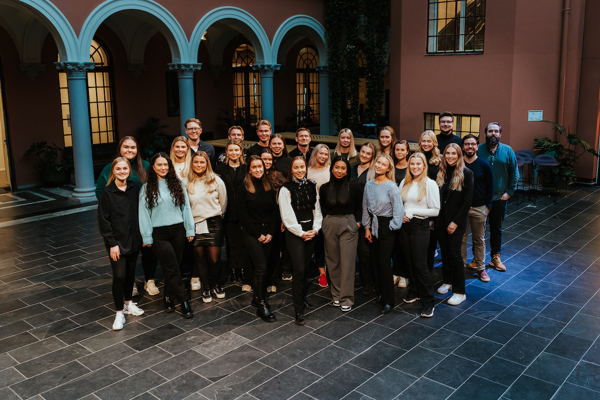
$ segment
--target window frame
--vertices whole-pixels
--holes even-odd
[[[260,71],[254,71],[252,67],[256,61],[256,57],[255,52],[251,44],[247,43],[242,43],[235,48],[231,62],[232,68],[233,107],[233,117],[235,121],[245,121],[237,124],[249,126],[254,126],[262,117],[262,85]],[[246,65],[234,65],[237,59],[238,49],[243,46],[247,46],[246,51],[252,51],[253,56],[249,62],[244,60]],[[251,76],[253,81],[251,86],[255,86],[253,95],[256,99],[257,106],[250,106],[250,80]],[[238,98],[242,98],[243,107],[236,107]],[[236,109],[243,109],[243,115],[236,115]],[[235,83],[239,76],[243,77],[241,82]],[[238,95],[238,87],[242,87],[242,94]],[[255,118],[252,118],[252,111],[255,110]]]
[[[462,138],[468,134],[472,134],[479,137],[481,132],[481,116],[476,114],[454,114],[454,124],[453,133],[458,136]],[[439,128],[439,113],[425,112],[424,115],[424,130],[432,130],[436,135],[441,133],[441,130]],[[470,127],[471,127],[469,131],[463,131],[462,128],[463,122],[463,118],[470,118]],[[479,118],[479,127],[477,131],[473,131],[473,118]],[[429,126],[427,125],[433,121],[433,126]],[[432,118],[432,121],[427,120]]]
[[[311,46],[305,46],[300,49],[296,58],[296,118],[298,126],[306,126],[300,124],[309,119],[313,122],[307,126],[318,126],[320,122],[320,106],[321,102],[320,81],[320,75],[316,68],[319,64],[319,58],[317,50]],[[307,105],[313,109],[311,115],[303,115],[306,108],[306,104],[303,99],[306,94],[305,90],[308,82],[308,86],[316,87],[317,90],[311,93],[312,101]],[[300,62],[305,60],[304,54],[311,54],[312,60],[311,67],[299,67]],[[310,49],[314,54],[308,52],[302,53],[302,51],[306,49]],[[302,75],[302,82],[298,79]],[[301,105],[301,99],[303,100]]]
[[[468,16],[467,12],[468,0],[432,0],[428,0],[427,4],[426,47],[425,51],[426,55],[434,56],[451,55],[462,55],[483,54],[485,39],[486,0],[474,0],[476,9],[482,10],[480,14],[472,16]],[[457,4],[460,1],[461,5],[461,10],[454,9],[454,17],[445,19],[449,21],[454,21],[455,29],[453,35],[439,35],[439,28],[438,7],[440,3],[453,3]],[[452,37],[455,43],[451,50],[438,50],[440,40],[448,40]],[[470,35],[466,32],[467,18],[473,19],[473,25],[475,29],[479,22],[483,24],[479,31],[475,31]],[[473,50],[466,50],[464,46],[468,43],[467,38],[471,36],[471,41],[474,41]],[[476,48],[477,36],[481,36],[481,48]],[[453,22],[449,22],[445,25],[448,26]],[[478,1],[482,3],[477,5]],[[435,15],[432,16],[432,10]]]

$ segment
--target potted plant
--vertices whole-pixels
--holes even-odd
[[[568,128],[563,127],[562,125],[551,121],[541,121],[552,124],[554,128],[554,140],[547,137],[535,138],[535,148],[539,149],[542,154],[548,154],[552,156],[556,159],[558,165],[553,167],[540,167],[550,169],[555,178],[555,182],[557,189],[562,190],[567,188],[570,181],[576,181],[576,176],[574,170],[576,164],[581,156],[586,153],[590,153],[596,157],[600,156],[588,142],[580,137],[575,133],[571,133]],[[578,149],[582,150],[578,154]]]
[[[34,168],[41,172],[42,180],[42,184],[45,186],[58,186],[66,183],[67,179],[67,173],[68,167],[67,163],[63,161],[59,161],[59,154],[65,150],[59,147],[55,144],[50,145],[45,141],[33,143],[24,155],[26,157],[34,155],[38,158],[39,162]]]

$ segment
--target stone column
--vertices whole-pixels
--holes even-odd
[[[95,186],[93,165],[92,148],[90,125],[89,106],[87,93],[88,91],[86,78],[89,71],[93,70],[95,64],[92,62],[70,62],[67,61],[55,63],[57,69],[67,74],[67,80],[72,131],[72,139],[76,187],[73,193],[73,199],[77,201],[95,200]]]
[[[331,128],[330,118],[329,95],[329,79],[327,66],[317,66],[316,69],[319,73],[320,101],[320,135],[332,135]]]
[[[182,134],[185,135],[185,121],[190,118],[195,118],[195,102],[193,78],[194,78],[194,72],[201,69],[202,63],[170,63],[168,65],[170,70],[177,71],[179,87],[180,117]]]
[[[274,127],[274,106],[273,83],[273,76],[275,71],[280,69],[280,64],[266,65],[253,65],[253,70],[260,72],[261,80],[261,118],[269,121]]]

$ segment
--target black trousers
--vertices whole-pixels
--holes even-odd
[[[113,273],[112,293],[116,311],[122,311],[124,306],[124,301],[130,301],[132,298],[132,291],[135,279],[135,268],[138,256],[138,251],[124,256],[123,253],[117,261],[113,261],[110,257],[110,250],[108,247],[107,249]]]
[[[246,269],[249,262],[247,253],[245,250],[242,228],[237,221],[233,221],[227,220],[225,233],[226,241],[226,248],[228,264],[228,269],[235,269],[233,268]]]
[[[452,284],[452,293],[465,294],[465,286],[464,265],[461,253],[462,239],[465,232],[449,234],[444,227],[439,227],[436,230],[441,248],[442,254],[442,268],[443,284]]]
[[[291,260],[292,268],[292,294],[295,313],[302,313],[304,309],[304,301],[307,295],[309,287],[311,283],[307,278],[307,272],[310,266],[311,259],[315,246],[315,239],[306,241],[302,238],[297,236],[286,230],[285,234],[286,238],[286,243]]]
[[[370,246],[369,242],[365,239],[365,230],[362,226],[359,231],[359,236],[357,248],[357,252],[359,260],[359,269],[361,278],[362,286],[365,287],[373,287],[374,285],[373,272],[371,267],[370,252]]]
[[[325,259],[324,240],[323,233],[321,229],[313,240],[314,242],[314,250],[315,260],[317,268],[325,268]]]
[[[193,251],[193,244],[186,240],[185,243],[181,261],[180,266],[180,272],[181,276],[189,279],[193,274],[195,266],[195,261]]]
[[[181,303],[187,300],[187,297],[179,268],[183,255],[186,238],[183,223],[161,227],[155,227],[153,230],[153,241],[152,250],[162,267],[165,280],[164,291],[165,296],[174,298]]]
[[[370,250],[371,264],[375,286],[377,291],[381,297],[381,305],[389,305],[393,308],[395,305],[395,301],[393,275],[391,261],[392,255],[394,248],[396,232],[389,229],[391,217],[382,217],[378,217],[379,229],[375,238],[375,232],[372,232],[372,241]]]
[[[423,306],[434,306],[434,292],[432,276],[427,264],[427,250],[430,236],[429,219],[419,219],[415,217],[408,222],[404,223],[399,233],[401,243],[407,264],[409,283],[408,288],[409,296],[419,297]]]
[[[435,260],[435,253],[437,245],[438,240],[437,235],[435,230],[430,229],[430,233],[428,241],[427,254],[427,265],[431,274],[433,273],[433,271]],[[429,220],[427,220],[427,221],[429,225]],[[434,227],[437,229],[437,226]]]
[[[157,269],[158,261],[153,252],[151,248],[143,247],[141,251],[142,257],[141,256],[145,279],[147,281],[155,279],[156,269]]]
[[[491,256],[501,253],[502,241],[502,237],[503,233],[502,228],[503,222],[506,214],[507,208],[507,201],[505,200],[492,201],[492,208],[488,216],[488,222],[490,229],[490,236]]]
[[[272,241],[266,244],[262,243],[242,229],[245,248],[248,253],[253,272],[253,289],[254,297],[253,302],[259,303],[262,301],[266,300],[266,294],[268,265],[267,265],[272,249]],[[269,230],[265,230],[265,234]]]
[[[274,232],[272,242],[273,242],[270,256],[268,261],[267,282],[267,286],[276,285],[280,282],[282,273],[281,269],[282,253],[281,248],[282,250],[283,236],[280,228],[281,224],[280,222]]]
[[[393,273],[394,275],[406,278],[407,274],[407,270],[405,256],[400,243],[399,235],[396,235],[396,239],[393,253],[392,257],[393,267]]]

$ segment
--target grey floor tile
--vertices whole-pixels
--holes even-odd
[[[78,378],[91,371],[76,361],[74,361],[35,376],[10,387],[19,395],[24,398],[28,398],[51,389]]]
[[[441,329],[421,343],[420,346],[443,354],[449,354],[457,348],[465,343],[469,339],[468,336],[463,335],[456,332],[445,329]]]
[[[314,334],[309,334],[277,350],[261,359],[261,363],[265,364],[278,371],[282,371],[301,362],[330,345],[333,342],[329,340]]]
[[[563,331],[563,333],[580,338],[581,339],[591,340],[593,341],[597,339],[600,334],[600,319],[592,316],[580,313],[576,316],[571,321],[566,327]]]
[[[487,320],[491,320],[498,316],[507,307],[502,305],[482,300],[470,308],[467,312],[468,315],[482,319]]]
[[[88,338],[107,331],[107,329],[96,322],[94,322],[89,324],[73,329],[57,335],[57,338],[68,344],[72,344],[84,340]]]
[[[267,381],[250,392],[251,395],[261,400],[276,400],[289,398],[306,388],[319,379],[320,377],[310,372],[297,367],[292,367],[281,374]]]
[[[2,371],[2,378],[0,381],[0,389],[6,387],[13,385],[26,379],[24,376],[13,367],[11,367]]]
[[[453,392],[453,389],[426,378],[421,378],[401,394],[398,398],[400,400],[438,400],[442,398],[445,399]]]
[[[346,316],[342,316],[326,324],[315,330],[315,333],[325,338],[336,341],[340,339],[363,326],[365,322]]]
[[[266,353],[248,345],[245,345],[229,353],[210,361],[195,369],[194,372],[195,372],[211,381],[215,382],[254,362],[265,356]]]
[[[480,364],[452,354],[443,360],[427,373],[425,376],[430,379],[453,388],[458,388],[482,365]]]
[[[115,362],[114,365],[131,375],[139,372],[172,357],[171,355],[165,351],[155,347],[151,347],[141,352],[132,355],[128,357],[122,358]],[[87,357],[92,365],[100,365],[106,362],[110,358],[110,354],[104,353],[103,355],[104,350]],[[102,355],[94,360],[94,355],[99,353]],[[88,363],[88,360],[83,361]]]
[[[556,320],[567,323],[580,311],[580,307],[568,304],[555,300],[548,305],[539,315]]]
[[[380,372],[356,389],[356,391],[364,394],[374,399],[391,400],[395,398],[403,391],[409,387],[417,379],[392,368],[386,368]]]
[[[376,374],[406,353],[406,351],[383,342],[379,342],[372,347],[361,354],[350,363],[352,364]]]
[[[118,382],[104,388],[95,393],[96,396],[101,399],[130,399],[142,394],[147,391],[165,382],[165,378],[149,370],[144,370],[136,374],[126,378]]]
[[[199,329],[194,329],[176,337],[172,339],[163,342],[158,345],[158,347],[169,352],[174,355],[176,355],[182,352],[187,351],[192,348],[200,345],[215,337]]]
[[[307,326],[299,326],[292,322],[289,322],[284,325],[252,341],[249,344],[265,352],[270,353],[298,339],[299,338],[312,332],[312,329]],[[266,323],[262,323],[266,325],[273,325]]]
[[[498,343],[504,344],[511,340],[521,329],[520,327],[507,323],[495,320],[494,320],[478,331],[476,335],[480,337],[488,339],[494,341]]]
[[[536,311],[518,306],[517,307],[516,303],[509,307],[496,317],[496,320],[512,324],[521,327],[523,327],[529,323],[538,313],[538,311]]]
[[[174,356],[162,362],[151,367],[152,371],[169,380],[174,378],[199,366],[209,361],[210,359],[192,350],[189,350],[176,356]]]
[[[439,353],[417,346],[390,365],[392,367],[415,377],[420,377],[427,373],[431,369],[443,360],[445,356]]]
[[[255,320],[257,316],[254,316],[244,311],[238,311],[228,315],[202,326],[201,329],[206,332],[214,336],[221,335],[231,331],[250,322]]]
[[[384,339],[384,342],[404,349],[408,351],[437,331],[434,329],[422,326],[415,323],[409,323]]]
[[[299,366],[320,376],[325,376],[343,364],[355,357],[355,354],[334,345],[327,347],[299,364]]]
[[[553,400],[570,400],[593,399],[600,398],[599,393],[585,388],[568,383],[564,383],[556,393],[553,398]]]
[[[181,334],[185,333],[185,331],[171,324],[167,324],[137,336],[124,342],[127,345],[138,351],[141,351]]]
[[[502,345],[492,341],[477,337],[472,337],[454,351],[454,354],[476,362],[482,364],[488,361],[502,346]]]
[[[559,387],[558,386],[547,382],[524,375],[523,375],[510,387],[505,396],[506,397],[512,400],[550,400]]]
[[[188,396],[210,385],[211,382],[192,372],[188,372],[151,390],[150,393],[162,400],[177,400],[184,399]]]
[[[566,324],[562,322],[541,316],[536,316],[522,331],[529,333],[549,339],[554,339],[559,332],[564,328]]]
[[[199,393],[206,398],[214,400],[242,399],[245,393],[261,385],[265,382],[271,379],[279,373],[277,371],[260,363],[252,363],[245,367],[218,381],[202,389]],[[247,398],[256,398],[253,396],[247,395]],[[301,392],[299,395],[302,396]]]
[[[474,334],[486,325],[489,321],[474,317],[467,314],[462,314],[448,324],[443,328],[469,336]]]
[[[490,400],[495,400],[500,398],[507,388],[499,384],[489,381],[478,376],[472,376],[447,399],[452,400],[465,399]]]
[[[570,360],[548,353],[542,353],[527,369],[525,372],[526,375],[558,385],[562,384],[576,366],[577,362]]]
[[[193,350],[203,355],[209,359],[213,359],[227,353],[250,342],[251,341],[233,332],[228,332],[213,338],[193,348]]]
[[[552,341],[546,350],[546,352],[550,353],[569,359],[576,361],[580,360],[586,352],[591,346],[593,342],[585,339],[581,339],[564,333],[561,333]]]
[[[342,398],[374,375],[369,372],[350,364],[345,364],[309,387],[303,390],[304,393],[321,400],[337,400]]]
[[[86,375],[80,379],[70,382],[52,389],[43,394],[44,398],[48,400],[63,400],[69,398],[80,398],[99,390],[116,382],[124,378],[125,377],[123,371],[111,365]]]
[[[394,330],[375,324],[368,324],[355,331],[336,342],[337,345],[349,351],[359,354],[379,341],[391,334]]]

